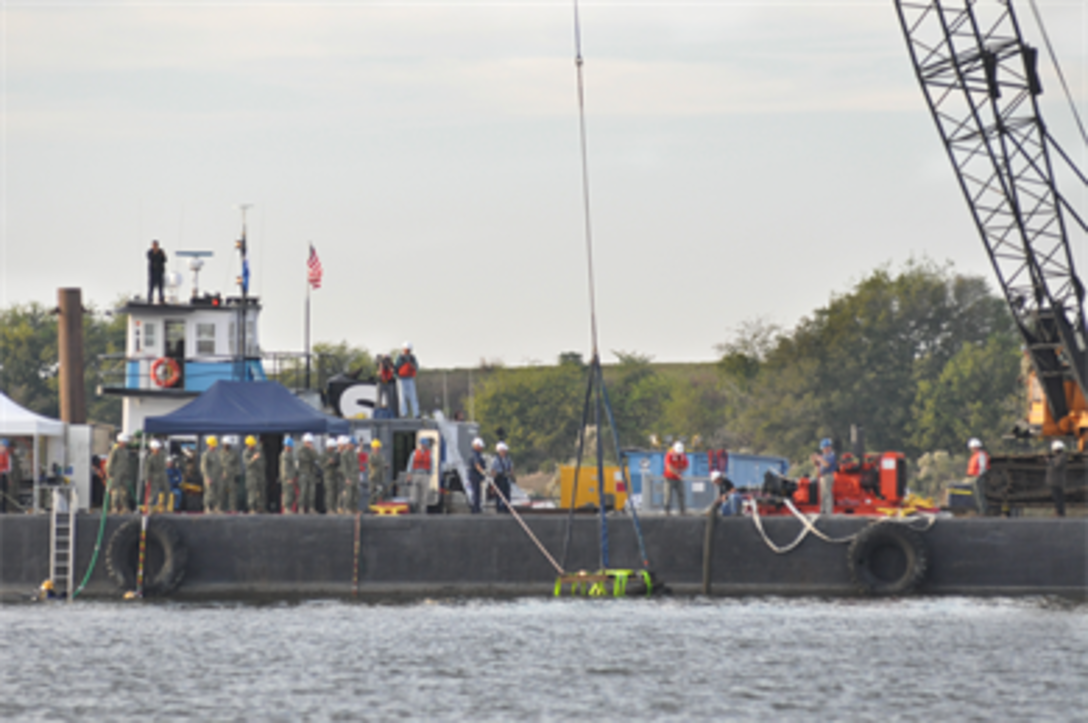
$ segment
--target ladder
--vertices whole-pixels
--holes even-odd
[[[50,514],[50,565],[49,578],[53,583],[54,589],[58,594],[64,589],[68,600],[72,599],[74,584],[75,544],[76,512],[78,505],[78,496],[74,487],[64,486],[53,490],[52,504]]]

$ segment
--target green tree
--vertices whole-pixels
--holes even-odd
[[[310,387],[314,389],[323,390],[329,379],[338,374],[350,374],[365,378],[375,375],[375,362],[370,353],[364,348],[352,346],[345,341],[339,343],[319,342],[313,345],[311,352],[311,364]],[[278,372],[274,378],[286,387],[299,390],[305,386],[305,359],[300,357],[292,363],[284,365]]]
[[[621,446],[626,448],[645,446],[649,435],[657,430],[665,408],[671,397],[671,385],[653,366],[649,357],[635,353],[614,352],[619,361],[617,365],[607,368],[604,376]],[[605,449],[611,450],[612,446],[610,438],[606,443]]]

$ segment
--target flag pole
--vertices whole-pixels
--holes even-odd
[[[305,317],[305,352],[306,360],[305,387],[306,391],[310,389],[311,375],[310,333],[310,303],[311,285],[309,267],[307,265],[306,290]],[[310,248],[310,253],[313,253],[311,243]]]

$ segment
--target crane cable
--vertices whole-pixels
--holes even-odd
[[[1030,0],[1030,5],[1037,24],[1040,30],[1049,55],[1075,119],[1083,141],[1088,145],[1088,134],[1078,112],[1059,62],[1035,0]]]
[[[578,0],[574,0],[573,5],[574,18],[575,62],[577,73],[577,86],[579,113],[580,145],[582,174],[585,243],[586,249],[592,347],[594,359],[598,356],[598,338],[595,296],[595,278],[593,262],[593,250],[590,205],[587,146],[584,95],[583,62]]]

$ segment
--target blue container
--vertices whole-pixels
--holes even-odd
[[[761,488],[766,471],[771,470],[785,475],[790,465],[789,460],[783,457],[734,453],[730,453],[725,473],[738,489],[757,489]],[[628,471],[631,481],[632,491],[636,494],[642,494],[642,476],[663,476],[665,451],[651,450],[625,450],[628,460]],[[685,476],[695,478],[710,478],[710,465],[707,453],[703,452],[687,453],[689,466]]]

